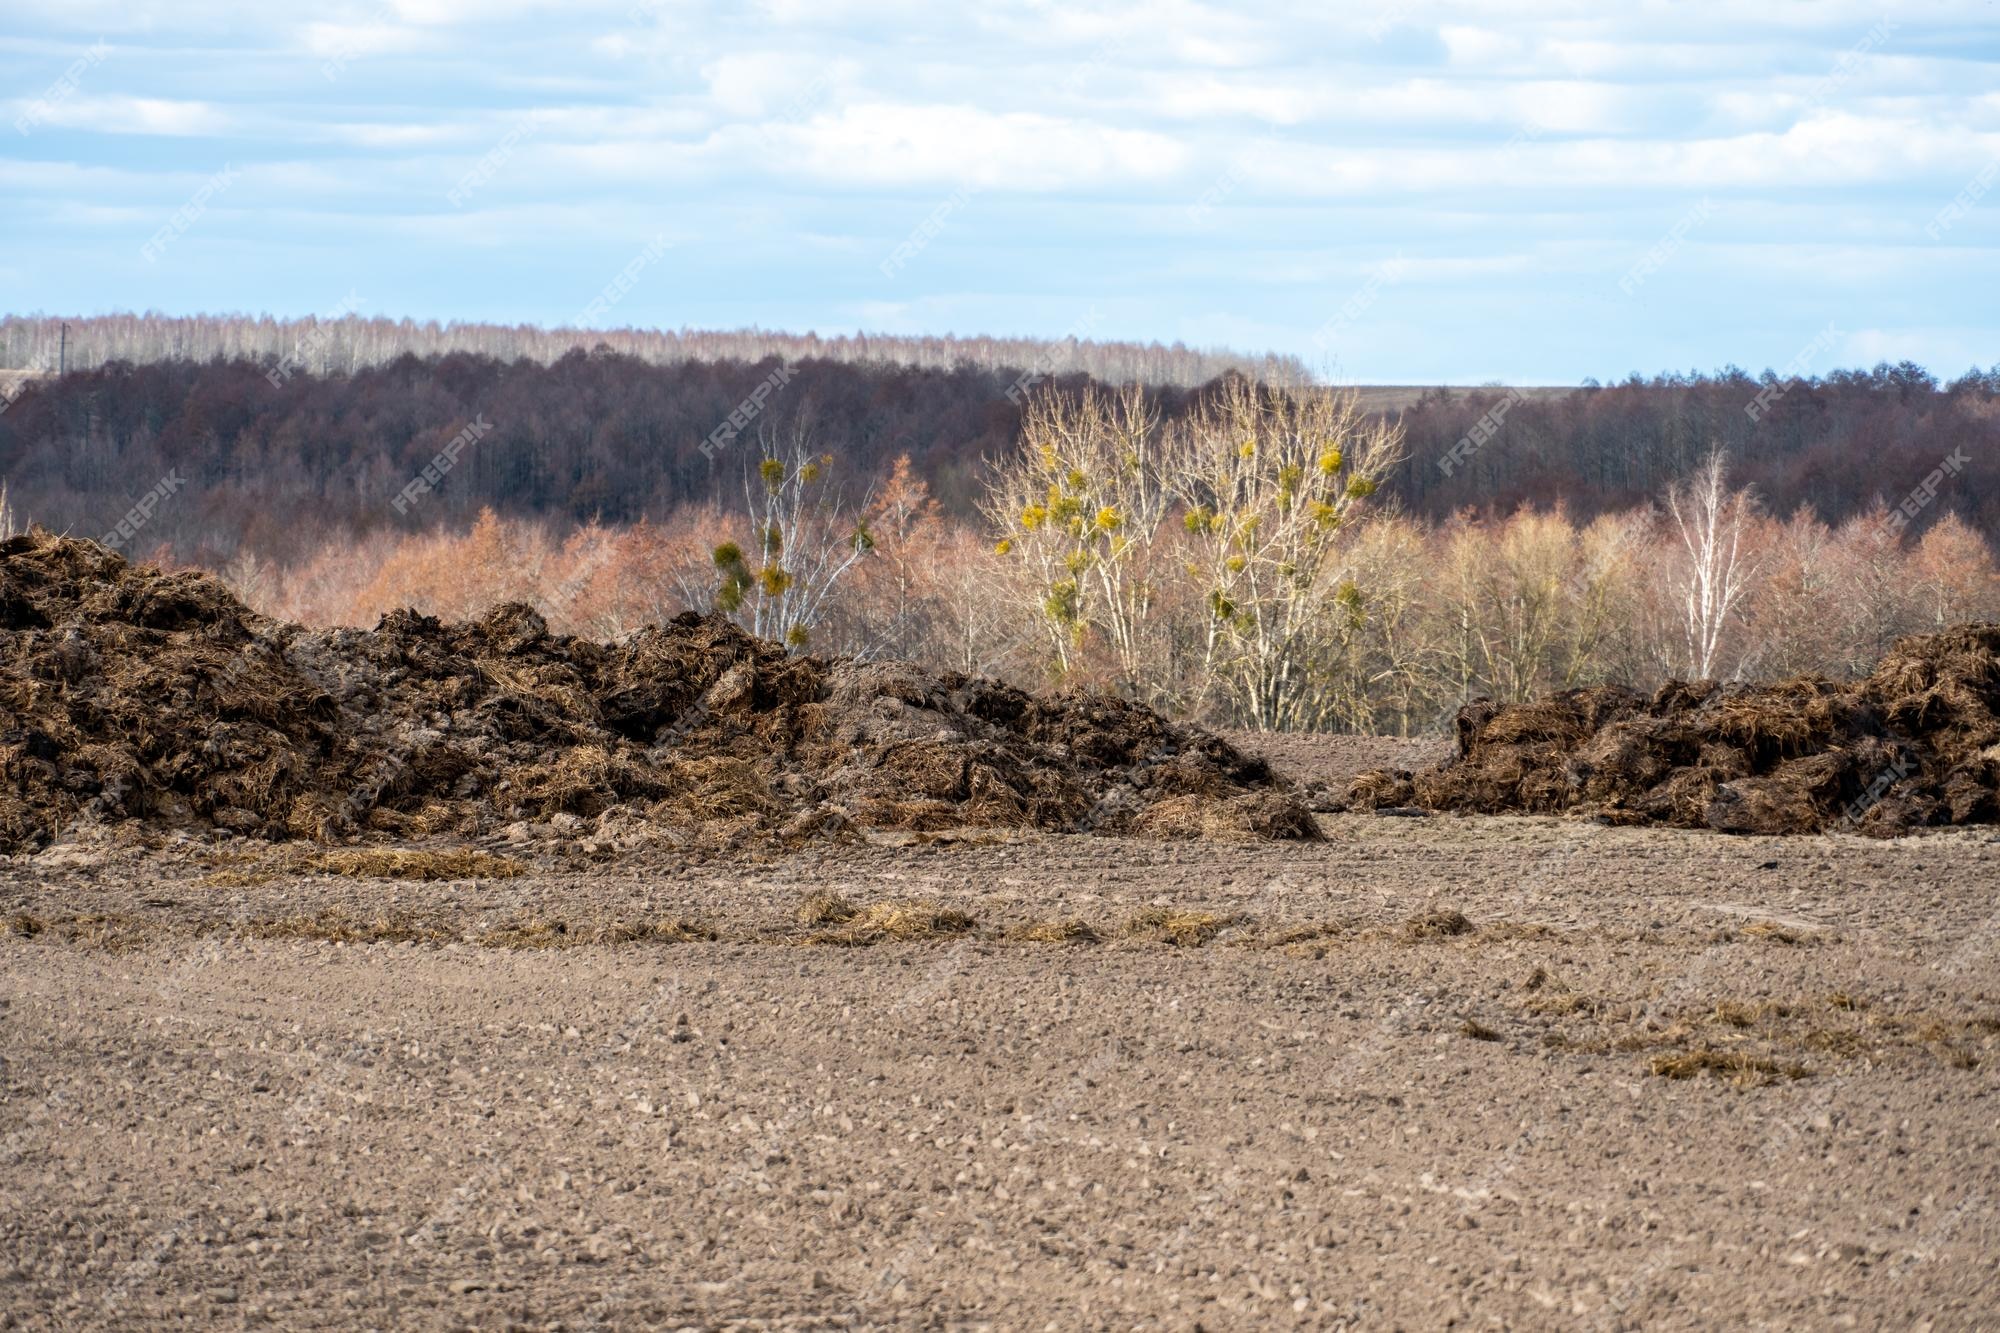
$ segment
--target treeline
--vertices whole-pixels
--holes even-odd
[[[984,493],[985,462],[1011,449],[1022,431],[1023,388],[1079,390],[1099,382],[1078,372],[1039,379],[1032,368],[908,367],[824,359],[688,360],[665,365],[602,349],[544,363],[461,353],[428,359],[409,355],[347,374],[318,374],[271,360],[117,362],[31,383],[0,414],[0,472],[22,513],[53,527],[93,536],[110,530],[171,473],[173,493],[149,513],[141,547],[165,545],[182,558],[220,564],[244,548],[286,565],[344,537],[467,527],[480,511],[556,527],[657,521],[687,505],[740,499],[746,475],[778,441],[834,455],[836,489],[857,506],[904,455],[948,516],[970,518]],[[1379,479],[1382,502],[1425,521],[1562,505],[1575,522],[1649,503],[1716,445],[1729,455],[1736,480],[1754,486],[1766,511],[1781,516],[1808,508],[1834,526],[1877,505],[1899,505],[1947,458],[1963,459],[1908,526],[1908,539],[1951,512],[1982,533],[2000,532],[2000,372],[1969,375],[1944,386],[1914,367],[1881,367],[1784,384],[1740,374],[1660,378],[1518,399],[1506,390],[1436,391],[1395,416],[1403,434],[1402,458]],[[1147,405],[1171,423],[1227,392],[1227,379],[1195,389],[1148,388]]]
[[[12,485],[18,510],[51,527],[96,535],[170,470],[181,480],[179,492],[152,517],[144,538],[199,561],[226,559],[241,545],[287,562],[337,536],[464,524],[485,507],[509,517],[623,524],[721,494],[736,496],[770,440],[800,435],[838,459],[842,487],[857,497],[902,454],[954,508],[970,509],[981,458],[1011,446],[1021,413],[1008,395],[1021,373],[964,366],[941,370],[830,361],[692,361],[662,366],[602,351],[567,355],[550,365],[458,353],[429,361],[410,356],[348,375],[281,375],[255,361],[117,363],[35,384],[0,417],[0,478]],[[412,503],[394,502],[475,423],[478,440],[456,450],[449,472]]]
[[[148,312],[66,319],[52,316],[0,317],[0,369],[55,370],[61,358],[61,326],[68,325],[67,368],[89,370],[118,360],[140,364],[170,360],[250,359],[287,363],[311,374],[348,374],[410,355],[427,358],[463,354],[552,364],[573,352],[603,347],[650,364],[826,360],[846,363],[951,370],[965,365],[989,371],[1030,367],[1057,374],[1079,373],[1116,383],[1195,386],[1232,371],[1267,380],[1303,380],[1306,368],[1294,357],[1088,338],[1090,319],[1086,314],[1075,336],[1058,339],[931,336],[793,334],[752,328],[736,330],[587,329],[390,319],[343,312],[292,320],[244,315],[174,317]]]
[[[1836,522],[1882,501],[1894,506],[1945,458],[1961,450],[1969,463],[1939,504],[1989,533],[2000,529],[2000,368],[1970,371],[1948,385],[1908,362],[1791,381],[1729,369],[1717,375],[1666,376],[1519,399],[1506,389],[1430,393],[1401,415],[1407,456],[1385,485],[1414,512],[1439,517],[1467,508],[1490,514],[1561,503],[1582,518],[1647,502],[1719,447],[1730,457],[1735,477],[1755,488],[1769,509],[1786,514],[1806,506]],[[1485,440],[1472,438],[1483,419],[1497,423]]]

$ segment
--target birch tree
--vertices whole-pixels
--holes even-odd
[[[1728,490],[1726,461],[1720,450],[1715,450],[1693,476],[1668,488],[1667,511],[1681,547],[1667,573],[1680,612],[1685,668],[1694,678],[1713,679],[1725,640],[1757,568],[1744,540],[1755,508],[1751,492]]]

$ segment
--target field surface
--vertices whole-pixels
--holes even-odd
[[[0,862],[0,1327],[1044,1327],[1983,1328],[2000,1321],[2000,838],[1985,828],[1902,839],[1720,837],[1549,818],[1325,815],[1326,842],[1305,845],[983,833],[692,858],[654,847],[618,851],[545,825],[465,856],[317,862],[249,841],[69,844]],[[1271,751],[1283,768],[1322,779],[1423,755],[1388,742],[1289,741]]]

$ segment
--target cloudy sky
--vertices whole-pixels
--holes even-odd
[[[1579,0],[1260,4],[788,0],[715,7],[678,0],[375,0],[287,5],[181,0],[8,0],[0,49],[0,312],[326,312],[350,304],[365,313],[476,320],[611,324],[1118,337],[1296,352],[1323,374],[1365,382],[1567,382],[1670,369],[1783,366],[1811,347],[1813,368],[1911,358],[1949,376],[2000,354],[2000,2],[1864,5],[1842,0]]]

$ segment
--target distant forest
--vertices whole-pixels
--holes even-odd
[[[969,367],[1088,374],[1110,382],[1194,387],[1232,371],[1269,381],[1305,378],[1307,370],[1296,358],[1162,344],[1096,340],[1089,336],[1098,318],[1086,310],[1068,335],[1058,339],[934,336],[792,334],[751,328],[738,330],[584,329],[364,317],[349,313],[289,320],[263,316],[174,316],[128,313],[72,319],[40,316],[0,316],[0,369],[90,369],[113,362],[271,360],[314,374],[348,374],[411,354],[433,358],[459,353],[552,363],[575,351],[604,347],[651,364],[809,359],[947,370]],[[67,352],[61,344],[63,325],[68,327]]]
[[[347,373],[272,375],[275,359],[117,361],[30,382],[0,415],[0,473],[21,516],[90,536],[109,528],[170,471],[177,479],[174,503],[160,505],[136,549],[167,545],[183,559],[221,562],[245,545],[282,563],[342,534],[469,526],[480,510],[556,525],[630,523],[713,498],[741,498],[744,470],[759,458],[759,431],[788,440],[805,431],[815,452],[831,453],[843,488],[857,503],[903,454],[949,514],[969,518],[981,493],[982,461],[1015,446],[1022,370],[1011,366],[909,366],[826,357],[656,361],[602,348],[542,361],[463,353],[426,357],[406,354]],[[1943,384],[1908,363],[1784,384],[1739,373],[1662,377],[1518,398],[1503,389],[1433,391],[1400,413],[1406,451],[1382,486],[1384,498],[1419,519],[1563,506],[1576,521],[1649,503],[1718,444],[1770,512],[1783,516],[1807,506],[1833,524],[1880,503],[1897,504],[1954,450],[1967,460],[1907,531],[1912,538],[1950,511],[1990,538],[2000,527],[2000,368]],[[432,491],[400,512],[391,501],[456,438],[455,462]],[[1163,385],[1150,390],[1156,409],[1171,419],[1217,388]],[[1041,382],[1076,389],[1092,381],[1075,370]],[[743,410],[763,384],[760,411]]]

